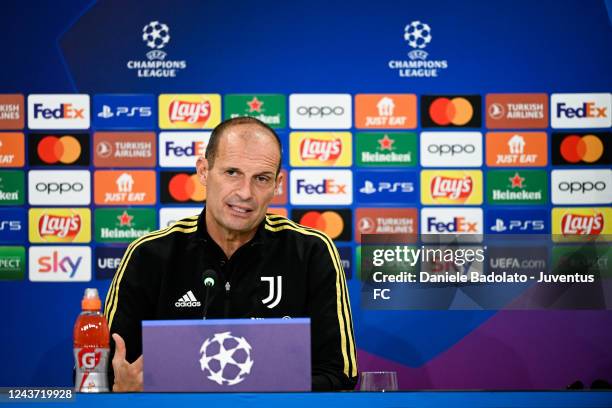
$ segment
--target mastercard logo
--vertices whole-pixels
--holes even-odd
[[[299,224],[316,229],[325,233],[332,239],[338,238],[342,233],[344,229],[344,221],[341,215],[334,211],[326,211],[322,212],[316,211],[308,211],[299,218]]]
[[[450,124],[458,126],[462,126],[467,124],[472,119],[474,114],[474,110],[471,103],[466,99],[462,97],[450,98],[438,98],[430,105],[429,112],[432,121],[441,126],[445,126]]]
[[[560,152],[563,158],[568,162],[573,163],[577,163],[581,161],[588,163],[592,163],[595,162],[601,158],[604,152],[604,145],[600,138],[591,134],[583,136],[575,135],[566,136],[561,143],[560,148]]]
[[[173,201],[184,202],[192,201],[193,202],[203,202],[206,198],[206,191],[204,186],[199,181],[197,174],[192,174],[180,173],[172,176],[169,181],[168,186],[168,193]]]
[[[65,164],[71,164],[76,162],[82,154],[82,148],[80,143],[75,136],[66,135],[61,137],[53,136],[47,136],[42,138],[38,144],[37,149],[37,153],[40,160],[47,164],[54,164],[58,163]]]

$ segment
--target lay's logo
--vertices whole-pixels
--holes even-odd
[[[552,211],[553,226],[552,230],[553,236],[553,241],[557,242],[580,241],[591,241],[595,240],[606,241],[610,241],[612,232],[612,227],[611,223],[612,215],[612,208],[608,207],[596,207],[592,208],[576,207],[565,208],[555,207]]]
[[[482,204],[482,175],[481,171],[423,171],[421,174],[421,196],[423,204]]]
[[[291,165],[295,167],[346,167],[351,166],[352,162],[351,141],[351,134],[347,132],[293,132],[290,136],[291,153],[290,158]]]
[[[90,227],[90,210],[85,208],[79,209],[65,209],[39,208],[37,209],[31,209],[29,213],[29,234],[30,242],[37,243],[61,243],[84,242],[90,242],[91,238]]]
[[[159,126],[163,129],[209,129],[213,128],[220,123],[221,117],[221,103],[220,95],[216,94],[163,94],[159,96]]]

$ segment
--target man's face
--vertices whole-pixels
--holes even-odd
[[[264,217],[268,206],[274,195],[275,190],[283,175],[275,176],[280,161],[279,152],[274,136],[259,126],[250,123],[228,127],[220,138],[212,170],[205,158],[199,158],[197,168],[200,181],[206,188],[207,192],[206,208],[208,221],[212,221],[213,226],[229,233],[247,233],[255,230]],[[212,217],[208,218],[208,212]]]

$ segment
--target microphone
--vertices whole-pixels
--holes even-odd
[[[214,292],[211,298],[210,293],[211,288],[215,288],[218,278],[217,272],[211,269],[206,269],[202,274],[202,282],[206,289],[205,293],[204,302],[203,319],[206,319],[208,308],[214,297]]]

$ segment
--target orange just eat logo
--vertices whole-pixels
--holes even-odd
[[[0,167],[20,167],[24,165],[25,150],[24,139],[24,135],[21,133],[0,133]]]
[[[290,165],[296,167],[319,167],[323,166],[330,167],[347,167],[352,165],[352,145],[351,134],[348,132],[292,132],[290,135]]]
[[[478,205],[482,203],[482,172],[478,170],[455,171],[445,170],[426,170],[421,172],[421,199],[423,204],[473,204]]]
[[[355,96],[355,124],[356,128],[368,129],[412,129],[416,128],[416,95],[412,94],[359,94]]]
[[[94,200],[96,205],[146,205],[155,204],[156,200],[156,175],[155,171],[149,170],[138,170],[136,171],[96,171],[94,174]]]
[[[486,162],[489,167],[542,167],[547,165],[548,160],[547,134],[544,132],[489,132],[486,136]]]

